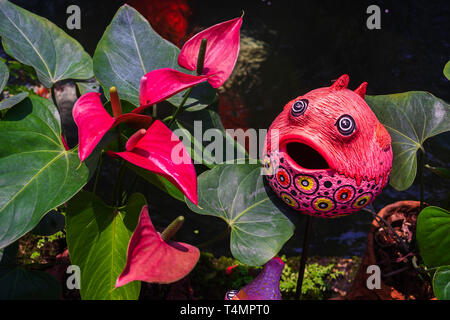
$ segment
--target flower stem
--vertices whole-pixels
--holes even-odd
[[[186,102],[192,91],[193,87],[192,87],[190,88],[189,88],[183,98],[183,99],[180,104],[175,111],[171,117],[171,118],[168,124],[167,125],[170,129],[170,127],[176,119],[182,110]]]
[[[96,175],[93,189],[93,193],[96,194],[100,173],[102,169],[104,158],[104,151],[102,150],[100,157],[100,159],[99,166],[98,166]]]
[[[208,241],[202,243],[196,246],[199,248],[204,248],[209,246],[224,238],[230,233],[229,228],[225,229],[226,230],[212,239]]]
[[[122,205],[121,202],[120,192],[122,184],[124,174],[126,169],[126,165],[125,160],[122,159],[120,162],[120,167],[117,178],[114,188],[113,194],[114,198],[114,205],[115,205],[120,207]]]
[[[306,224],[302,250],[299,270],[298,275],[296,290],[295,298],[296,300],[300,300],[302,295],[302,287],[308,254],[309,244],[312,226],[312,217],[309,215],[307,215],[307,219]]]
[[[180,229],[184,222],[184,216],[180,216],[170,223],[170,224],[161,234],[161,238],[166,242],[170,240],[177,232]]]
[[[56,98],[55,89],[55,85],[51,85],[53,86],[50,88],[52,100],[53,103],[57,109],[60,115],[61,120],[61,131],[63,139],[67,142],[66,134],[65,133],[63,129],[61,112],[58,106]]]
[[[418,157],[419,159],[418,169],[420,193],[420,210],[422,210],[424,206],[424,180],[423,182],[424,168],[425,164],[424,163],[425,153],[423,149],[420,149]]]
[[[197,75],[201,75],[203,73],[204,63],[206,51],[207,43],[207,39],[203,38],[200,45],[199,52],[197,60],[197,70],[196,68]],[[183,98],[182,102],[180,104],[172,115],[164,119],[169,121],[167,125],[170,129],[170,127],[176,119],[177,117],[182,111],[185,104],[192,91],[193,87],[190,87],[187,91]]]

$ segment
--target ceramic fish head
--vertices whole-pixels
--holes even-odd
[[[281,275],[285,264],[280,258],[274,257],[265,264],[263,269],[260,274],[247,285],[241,289],[228,291],[225,296],[225,300],[281,300],[280,287],[279,289]]]
[[[349,79],[348,75],[342,75],[332,86],[313,90],[288,102],[270,127],[266,138],[263,164],[267,181],[276,194],[289,206],[302,213],[320,217],[336,217],[356,212],[373,201],[387,183],[392,164],[392,152],[390,135],[364,100],[367,83],[363,83],[354,91],[347,89]]]

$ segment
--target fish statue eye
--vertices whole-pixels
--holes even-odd
[[[355,120],[349,115],[344,114],[346,115],[343,115],[337,120],[336,125],[338,130],[342,135],[347,136],[351,135],[355,130],[356,128]]]
[[[308,106],[309,102],[307,99],[303,99],[296,101],[292,106],[291,112],[292,116],[297,117],[304,114]]]

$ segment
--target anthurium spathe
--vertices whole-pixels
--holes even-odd
[[[82,162],[87,158],[106,133],[107,131],[121,123],[126,122],[137,128],[148,128],[153,119],[149,116],[132,113],[122,114],[117,92],[115,88],[111,88],[110,93],[114,117],[110,116],[102,104],[99,93],[93,92],[86,93],[78,99],[74,106],[72,111],[74,120],[78,128],[79,142],[79,157]]]
[[[170,68],[165,68],[152,71],[143,76],[140,83],[139,97],[141,106],[132,111],[137,114],[150,105],[158,103],[177,93],[200,83],[206,80],[209,76],[197,76],[186,74]]]
[[[183,67],[192,71],[197,70],[197,60],[201,43],[203,39],[207,39],[207,45],[201,75],[210,75],[207,81],[215,88],[222,86],[224,82],[228,79],[234,67],[238,57],[240,37],[240,30],[242,23],[242,17],[217,24],[200,32],[188,40],[184,45],[178,57],[178,64]]]
[[[107,151],[109,155],[115,157],[120,157],[129,162],[164,177],[176,186],[179,190],[185,194],[188,199],[197,205],[197,178],[194,166],[190,157],[182,142],[179,139],[165,124],[158,120],[155,120],[148,130],[142,129],[138,131],[130,138],[126,144],[126,151],[120,152]]]
[[[126,266],[116,281],[116,287],[122,286],[132,281],[143,281],[153,283],[160,283],[164,284],[177,281],[186,276],[195,266],[199,258],[200,253],[197,248],[188,244],[167,240],[164,235],[166,231],[160,234],[155,230],[148,213],[148,207],[144,206],[141,211],[138,224],[131,238],[128,246]]]
[[[228,79],[236,63],[239,51],[240,32],[240,28],[242,24],[242,16],[213,26],[197,34],[187,41],[180,52],[178,59],[178,64],[188,70],[197,71],[197,76],[190,75],[173,69],[167,68],[154,70],[146,74],[141,80],[139,96],[141,106],[133,111],[137,113],[141,111],[145,108],[168,98],[181,91],[194,86],[206,80],[215,88],[222,86],[224,82]]]

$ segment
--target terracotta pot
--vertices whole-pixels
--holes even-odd
[[[419,274],[412,266],[410,262],[411,256],[405,256],[399,252],[397,246],[389,232],[385,232],[383,227],[374,218],[368,236],[368,241],[366,251],[360,267],[349,291],[346,298],[349,300],[395,300],[418,299],[431,299],[433,296],[431,287],[429,283],[420,279]],[[414,239],[415,227],[420,207],[420,201],[398,201],[383,208],[378,214],[378,216],[389,222],[398,235],[409,244]],[[371,265],[379,265],[381,272],[381,284],[380,289],[369,289],[367,286],[367,280],[373,273],[367,273],[367,268]],[[389,274],[393,275],[385,277]]]

